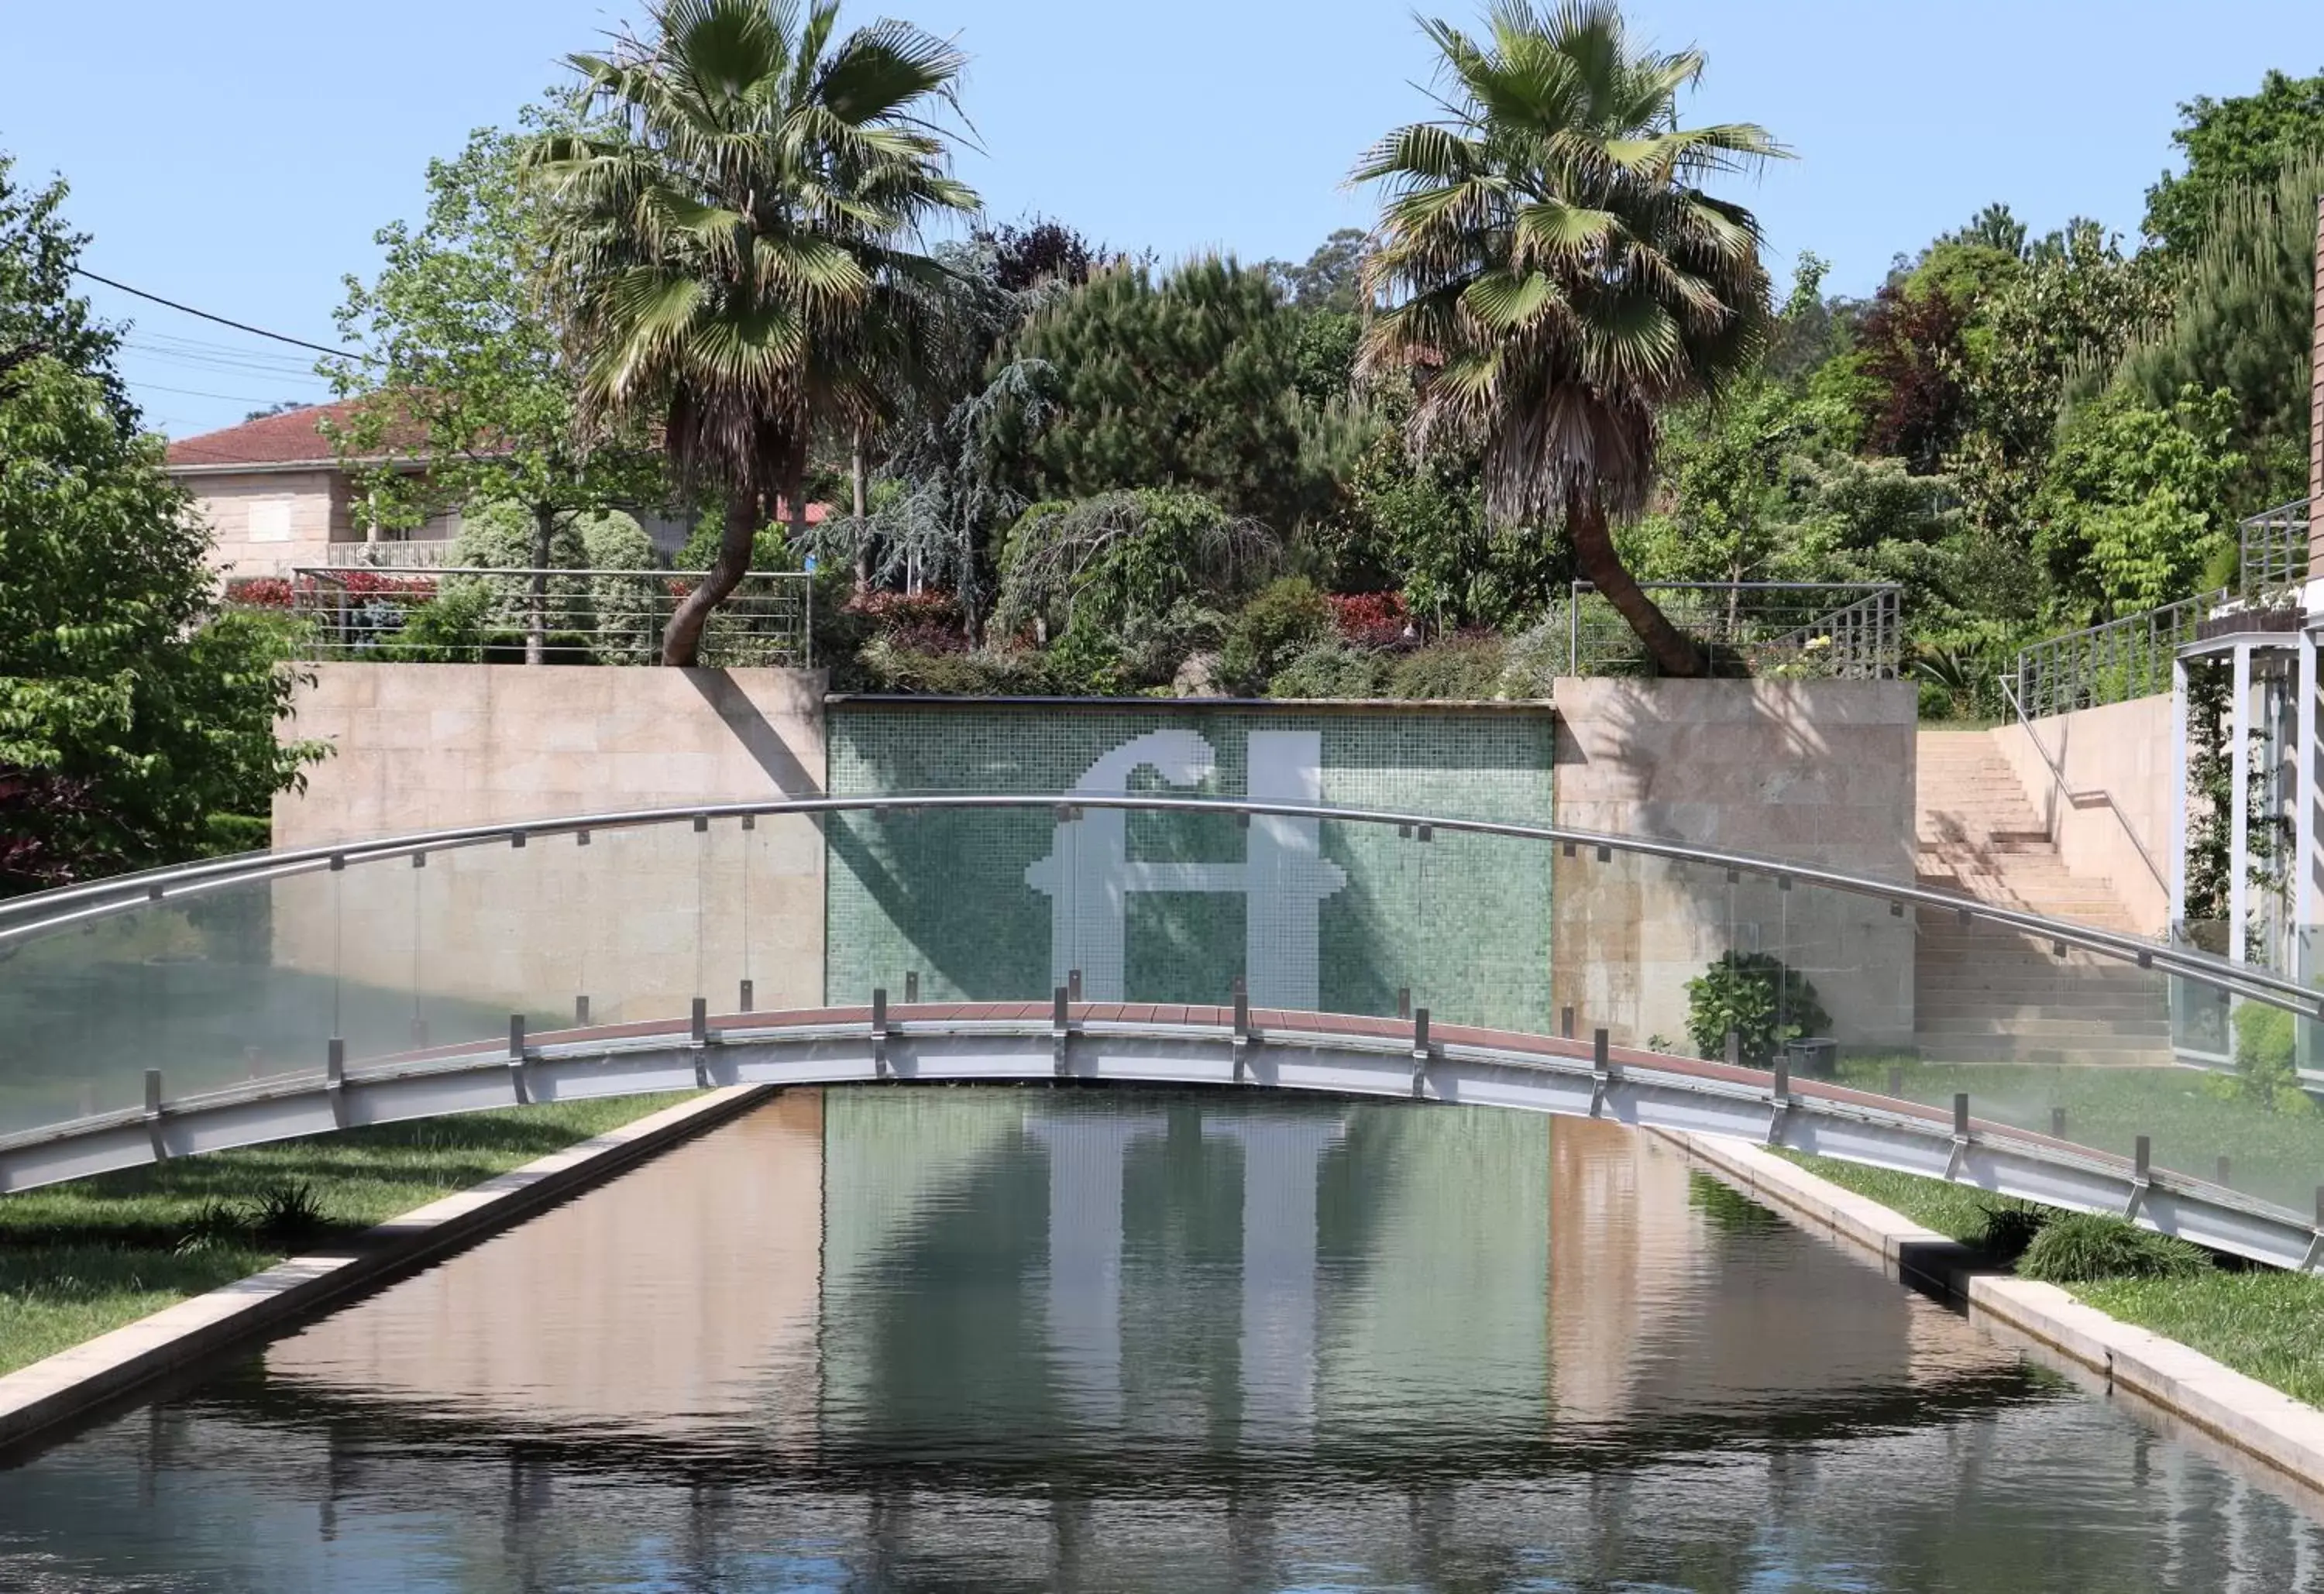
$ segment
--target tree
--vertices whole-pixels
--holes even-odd
[[[2228,194],[2183,271],[2165,319],[2124,355],[2119,373],[2150,409],[2169,409],[2186,387],[2231,391],[2239,401],[2235,447],[2246,460],[2236,489],[2246,512],[2305,494],[2309,446],[2314,232],[2319,196],[2324,196],[2324,151],[2287,167],[2273,181],[2244,187]]]
[[[25,193],[0,157],[0,895],[180,860],[216,849],[227,832],[223,820],[260,811],[317,750],[275,739],[293,683],[280,667],[281,637],[263,621],[214,613],[207,536],[162,469],[161,440],[141,433],[111,365],[119,337],[66,290],[83,240],[62,224],[62,183]]]
[[[1210,256],[1190,262],[1157,281],[1144,266],[1111,269],[1037,314],[1010,345],[1010,357],[1044,373],[1041,390],[1055,415],[1038,431],[1012,416],[1004,422],[1000,442],[1020,460],[1030,500],[1078,499],[1120,490],[1164,485],[1203,493],[1237,514],[1259,519],[1283,536],[1329,506],[1333,479],[1347,447],[1337,417],[1300,399],[1300,319],[1285,308],[1263,272]]]
[[[2049,565],[2059,621],[2073,625],[2150,609],[2192,594],[2203,568],[2227,546],[2236,522],[2227,497],[2241,459],[2231,445],[2238,414],[2235,396],[2224,390],[2207,394],[2190,386],[2167,410],[2146,406],[2129,392],[2118,389],[2078,415],[2061,441],[2034,511],[2041,528],[2037,548]]]
[[[547,262],[559,309],[582,365],[581,417],[586,425],[653,424],[680,489],[714,485],[724,497],[724,530],[711,572],[675,610],[665,635],[664,662],[692,665],[706,620],[748,573],[755,532],[787,504],[795,538],[805,533],[803,491],[810,447],[822,430],[847,435],[879,423],[893,408],[878,378],[911,356],[917,328],[900,285],[933,278],[942,268],[905,247],[935,216],[973,212],[977,196],[948,173],[948,145],[932,119],[955,106],[963,54],[909,24],[884,20],[839,38],[836,0],[818,0],[803,13],[786,0],[659,0],[648,7],[649,36],[619,38],[610,55],[567,58],[587,82],[576,104],[578,132],[542,134],[528,146],[527,161],[555,198]]]
[[[1652,483],[1659,410],[1694,394],[1718,395],[1760,358],[1771,315],[1757,226],[1748,211],[1695,185],[1781,152],[1763,128],[1739,124],[1680,128],[1676,97],[1702,76],[1701,53],[1635,51],[1610,0],[1574,0],[1545,14],[1530,0],[1495,0],[1481,42],[1437,20],[1423,24],[1443,55],[1445,117],[1394,131],[1361,161],[1355,180],[1383,184],[1382,244],[1367,268],[1366,289],[1392,306],[1371,323],[1363,356],[1369,368],[1425,373],[1409,434],[1416,448],[1444,434],[1481,443],[1487,510],[1505,525],[1565,526],[1582,571],[1626,618],[1666,674],[1701,674],[1702,656],[1638,587],[1615,549],[1609,521],[1636,512]]]
[[[2268,71],[2257,94],[2217,100],[2202,96],[2180,106],[2181,125],[2171,136],[2188,161],[2184,173],[2163,175],[2146,195],[2145,235],[2175,254],[2186,256],[2202,244],[2221,207],[2237,189],[2269,187],[2285,170],[2324,151],[2324,74],[2296,79],[2277,69]]]
[[[578,377],[539,300],[547,244],[540,199],[521,180],[518,138],[489,128],[473,133],[457,158],[429,162],[427,218],[417,230],[398,220],[374,235],[386,263],[370,285],[350,275],[337,320],[343,335],[367,351],[362,363],[337,363],[330,373],[340,393],[359,401],[327,431],[380,526],[414,525],[438,509],[499,501],[518,506],[530,522],[530,597],[525,661],[543,663],[548,625],[548,576],[557,535],[578,518],[660,498],[663,485],[652,455],[635,436],[586,437],[577,428]]]
[[[1980,306],[1977,358],[1964,364],[1960,386],[1965,412],[1958,437],[1942,461],[1989,566],[2023,569],[2031,543],[2029,511],[2042,487],[2070,383],[2080,372],[2109,373],[2130,341],[2161,318],[2167,296],[2168,278],[2150,258],[2126,258],[2096,224],[2084,222],[2041,241],[2028,253],[2029,264]],[[2038,584],[2025,582],[2019,590],[2030,608]]]
[[[1102,244],[1094,244],[1069,225],[1036,215],[1022,226],[1005,224],[976,232],[973,242],[989,249],[991,259],[990,276],[993,285],[1005,293],[1019,293],[1052,284],[1076,288],[1087,282],[1093,273],[1118,260]]]
[[[1358,228],[1344,228],[1334,230],[1302,265],[1295,266],[1286,262],[1268,261],[1263,267],[1286,301],[1301,310],[1345,314],[1360,310],[1363,303],[1361,281],[1363,263],[1370,251],[1370,235]]]

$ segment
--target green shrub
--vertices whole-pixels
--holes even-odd
[[[2012,1264],[2021,1258],[2040,1233],[2057,1214],[2055,1210],[2020,1201],[2005,1198],[1985,1204],[1982,1216],[1972,1243],[1998,1263]]]
[[[2313,1113],[2317,1105],[2301,1084],[2296,1066],[2296,1021],[2291,1011],[2247,1000],[2236,1007],[2232,1014],[2236,1073],[2233,1076],[2214,1075],[2204,1082],[2208,1092],[2222,1099],[2245,1101],[2270,1111],[2293,1116]]]
[[[446,579],[436,596],[406,611],[400,629],[385,640],[379,648],[380,657],[397,662],[482,662],[491,629],[488,622],[494,596],[484,582],[465,578]]]
[[[1324,595],[1305,576],[1291,576],[1278,578],[1259,590],[1234,617],[1225,637],[1221,668],[1227,679],[1238,689],[1255,693],[1308,646],[1332,634],[1333,611]]]
[[[862,649],[858,660],[864,676],[863,690],[946,696],[1039,696],[1057,691],[1042,654],[1021,650],[982,650],[968,652],[927,653],[899,648],[883,637]]]
[[[1751,1067],[1767,1067],[1782,1042],[1824,1032],[1831,1022],[1811,981],[1769,954],[1729,952],[1721,955],[1702,975],[1687,982],[1689,1035],[1701,1057],[1723,1057],[1726,1037],[1731,1029],[1739,1036],[1741,1060]]]
[[[1387,695],[1388,663],[1382,654],[1328,640],[1309,645],[1268,682],[1268,696],[1277,698],[1343,699],[1377,698]]]
[[[2182,1277],[2198,1276],[2212,1267],[2209,1254],[2189,1242],[2144,1230],[2121,1219],[2106,1214],[2061,1213],[2040,1227],[2017,1264],[2020,1276],[2057,1284],[2083,1283],[2115,1277]]]
[[[1504,665],[1497,696],[1517,701],[1546,700],[1553,696],[1554,680],[1572,668],[1571,637],[1562,618],[1554,616],[1508,640],[1503,650]]]
[[[1464,637],[1434,644],[1401,658],[1389,672],[1388,695],[1398,699],[1431,701],[1488,701],[1499,698],[1507,659],[1506,644],[1497,637]]]

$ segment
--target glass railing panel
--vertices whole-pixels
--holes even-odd
[[[18,1132],[78,1117],[143,1105],[146,1071],[159,1070],[165,1100],[324,1068],[330,1037],[364,1006],[363,994],[346,990],[340,973],[339,874],[318,872],[186,893],[9,941],[0,954],[0,1133]]]

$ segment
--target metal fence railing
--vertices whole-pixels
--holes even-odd
[[[300,622],[301,657],[312,660],[359,659],[406,662],[524,662],[646,665],[659,661],[663,631],[676,607],[704,577],[700,572],[625,569],[508,569],[447,567],[386,572],[338,567],[301,567],[285,580],[244,584],[228,595],[242,605],[288,610]],[[807,666],[812,662],[810,578],[800,573],[752,572],[712,614],[704,630],[699,658],[706,667]]]
[[[449,566],[456,540],[447,536],[418,539],[357,542],[332,542],[326,547],[326,562],[329,567],[355,568],[430,569]]]
[[[1904,642],[1901,621],[1901,588],[1884,584],[1737,583],[1640,583],[1641,589],[1677,627],[1708,652],[1711,673],[1782,678],[1786,677],[1894,679],[1902,673]],[[1600,676],[1639,673],[1645,666],[1641,645],[1626,621],[1591,583],[1575,582],[1566,609],[1571,675]]]
[[[2019,651],[2014,671],[2017,710],[2026,718],[2040,718],[2167,692],[2172,688],[2173,662],[2181,648],[2198,640],[2202,623],[2230,594],[2222,589],[2034,644]]]
[[[2239,592],[2246,599],[2276,594],[2304,585],[2309,574],[2310,502],[2305,498],[2282,504],[2242,521],[2240,527]]]

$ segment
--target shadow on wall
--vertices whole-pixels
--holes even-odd
[[[1775,858],[1901,884],[1913,882],[1916,701],[1909,682],[1590,679],[1557,681],[1556,818],[1561,825]],[[1616,852],[1602,863],[1586,852],[1562,864],[1553,926],[1555,1002],[1575,1008],[1578,1031],[1605,1027],[1617,1043],[1688,1050],[1686,984],[1727,951],[1772,954],[1812,981],[1843,1045],[1870,1049],[1910,1046],[1913,1036],[1914,927],[1876,900],[1746,876],[1729,882],[1723,871]]]
[[[812,797],[823,795],[821,785],[796,756],[761,709],[724,668],[694,668],[678,671],[785,797]]]

